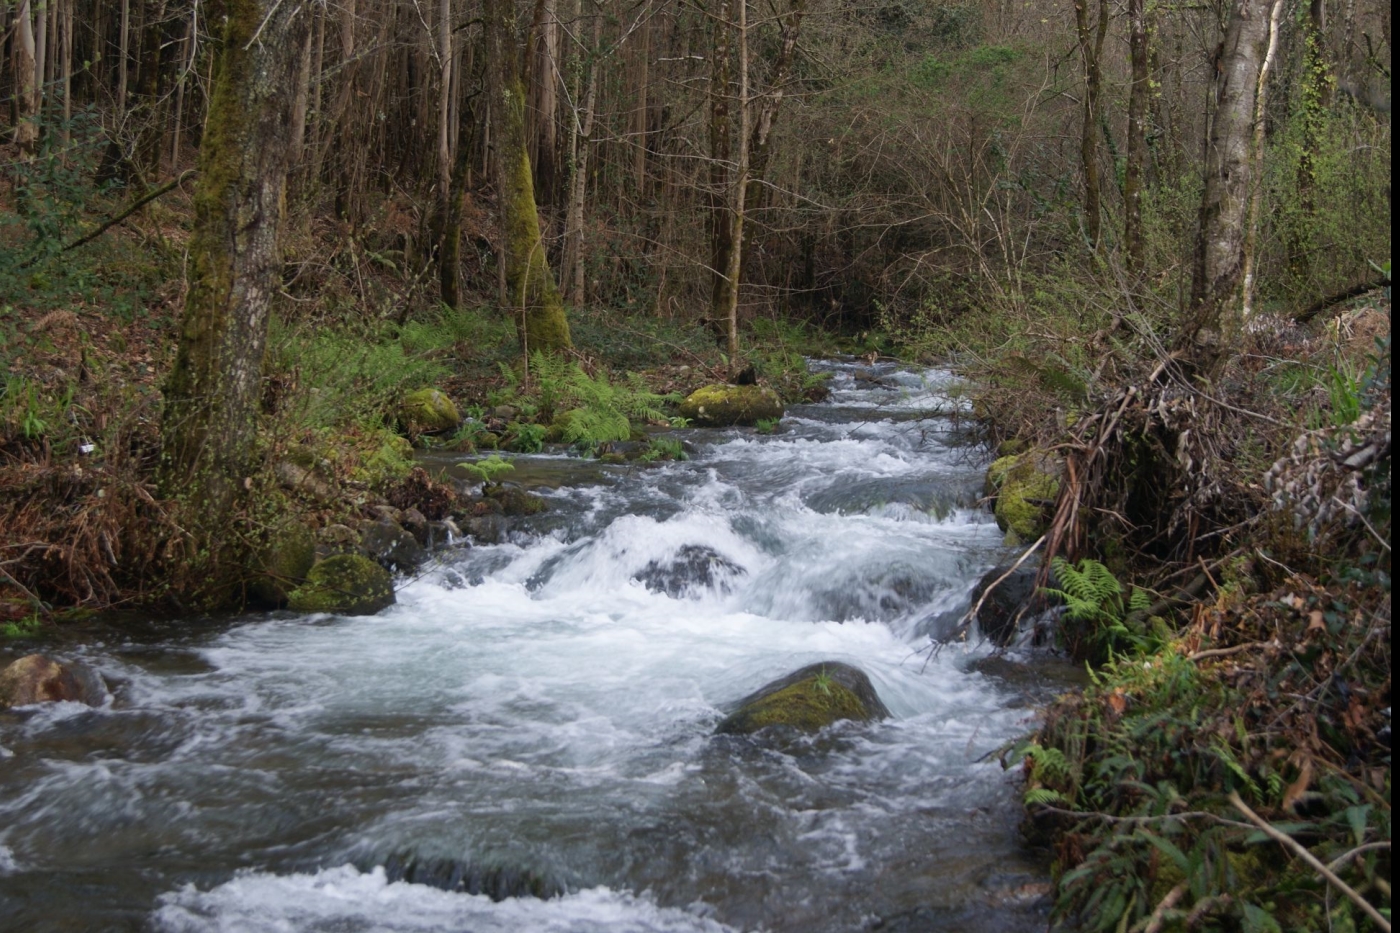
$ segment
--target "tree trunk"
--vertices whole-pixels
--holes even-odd
[[[1300,104],[1303,136],[1298,158],[1297,179],[1301,220],[1291,231],[1289,239],[1289,271],[1299,279],[1306,278],[1310,270],[1311,235],[1316,209],[1316,173],[1315,154],[1322,144],[1326,110],[1331,104],[1332,79],[1324,47],[1326,12],[1324,0],[1311,0],[1308,16],[1303,27],[1304,58]]]
[[[1206,141],[1203,188],[1189,305],[1176,348],[1198,370],[1211,376],[1218,372],[1232,346],[1237,346],[1242,323],[1239,300],[1249,199],[1255,178],[1252,145],[1257,90],[1268,46],[1270,14],[1276,0],[1234,0],[1216,68],[1215,94],[1216,108]]]
[[[541,235],[528,147],[525,94],[520,49],[516,40],[511,0],[487,0],[485,11],[489,80],[492,85],[492,132],[497,154],[498,190],[504,246],[506,291],[510,305],[519,316],[517,326],[523,353],[560,350],[571,347],[569,327],[562,302],[546,257]]]
[[[1128,0],[1131,80],[1128,108],[1128,136],[1123,188],[1125,210],[1124,227],[1124,244],[1127,268],[1132,273],[1140,275],[1143,271],[1145,248],[1142,226],[1142,191],[1147,151],[1146,131],[1148,103],[1151,92],[1149,73],[1149,57],[1150,35],[1145,8],[1146,0]]]
[[[747,193],[749,180],[750,120],[747,0],[737,0],[737,26],[739,83],[737,103],[739,111],[738,146],[737,162],[732,192],[730,250],[725,271],[725,297],[724,320],[726,324],[726,346],[731,368],[738,368],[738,302],[742,272],[743,240]]]
[[[161,118],[163,89],[164,27],[167,0],[148,0],[142,32],[138,79],[141,106],[135,153],[135,164],[141,176],[139,183],[146,187],[152,186],[160,175],[164,122]]]
[[[731,142],[729,105],[730,93],[730,22],[731,0],[720,0],[714,23],[715,35],[709,93],[709,190],[711,233],[711,325],[717,336],[727,339],[727,286],[726,273],[732,248],[733,225],[729,210],[728,186]]]
[[[39,127],[40,83],[36,73],[37,57],[37,42],[33,23],[34,17],[33,0],[22,0],[17,16],[17,27],[14,45],[14,76],[16,111],[15,140],[23,158],[31,158],[37,145]]]
[[[227,0],[223,41],[198,162],[199,179],[194,198],[195,224],[189,248],[190,280],[180,330],[177,358],[165,388],[160,486],[164,495],[184,502],[198,547],[213,546],[227,531],[236,502],[254,466],[255,421],[270,304],[282,265],[277,239],[282,216],[292,110],[301,45],[311,20],[302,7],[273,0]]]
[[[1101,234],[1101,200],[1098,158],[1100,132],[1101,56],[1109,19],[1108,0],[1098,0],[1097,22],[1091,26],[1088,13],[1088,0],[1075,0],[1077,36],[1085,73],[1085,89],[1081,135],[1081,158],[1084,182],[1084,232],[1091,249],[1098,250]]]
[[[558,74],[561,30],[558,15],[558,0],[541,0],[539,8],[540,18],[536,39],[537,57],[532,72],[533,81],[534,111],[532,142],[533,163],[540,188],[540,201],[548,206],[556,203],[558,184],[557,150],[558,142],[555,115],[558,108]]]
[[[1267,52],[1260,70],[1256,95],[1253,134],[1253,167],[1254,183],[1249,194],[1249,205],[1243,256],[1241,316],[1246,322],[1253,313],[1258,226],[1264,183],[1264,169],[1267,87],[1270,73],[1277,49],[1279,34],[1279,19],[1282,12],[1283,0],[1275,0],[1269,19]]]
[[[563,271],[569,300],[576,307],[582,305],[586,299],[583,233],[585,198],[588,183],[599,76],[599,61],[602,17],[594,13],[592,29],[592,41],[587,51],[587,75],[581,111],[572,114],[570,124],[570,148],[573,158],[565,232]],[[576,0],[574,19],[578,22],[581,3]],[[574,97],[577,105],[579,93],[576,89]]]

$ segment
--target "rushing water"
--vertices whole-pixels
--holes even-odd
[[[959,433],[951,376],[834,364],[833,400],[791,412],[779,434],[685,431],[696,452],[690,461],[645,468],[585,466],[586,484],[547,487],[580,462],[522,458],[519,477],[540,482],[553,507],[506,543],[455,551],[400,590],[398,605],[370,618],[259,616],[86,644],[71,651],[104,674],[115,695],[100,711],[66,704],[0,715],[0,928],[30,931],[670,931],[1031,930],[1044,924],[1035,894],[1043,871],[1017,847],[1014,780],[982,756],[1028,726],[1027,691],[981,670],[982,651],[946,650],[931,659],[920,648],[965,605],[975,579],[1003,556],[998,529],[976,505],[984,453]],[[877,725],[840,724],[815,738],[765,742],[710,735],[728,703],[796,667],[833,658],[865,669],[894,717]]]

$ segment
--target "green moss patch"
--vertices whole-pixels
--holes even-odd
[[[293,610],[307,612],[324,612],[345,615],[371,615],[396,602],[391,576],[379,564],[358,554],[340,554],[329,557],[312,567],[304,584],[289,594],[288,605]]]
[[[1042,452],[1033,450],[1024,453],[1001,457],[992,463],[987,472],[987,489],[996,496],[995,515],[999,526],[1006,534],[1006,544],[1013,545],[1034,540],[1045,531],[1048,506],[1057,498],[1063,465],[1057,458]]]
[[[804,668],[770,684],[740,701],[734,712],[723,720],[716,729],[717,734],[748,735],[771,726],[783,726],[809,733],[816,732],[840,720],[869,721],[884,718],[889,715],[866,675],[858,669],[839,662],[825,662]]]
[[[704,387],[693,392],[680,403],[680,414],[697,425],[716,427],[741,425],[752,426],[763,420],[781,418],[784,410],[782,401],[774,391],[766,387],[754,385],[741,386],[717,384]]]
[[[436,388],[422,388],[406,394],[401,404],[399,413],[401,425],[411,433],[438,433],[456,429],[462,420],[456,406],[446,394]]]

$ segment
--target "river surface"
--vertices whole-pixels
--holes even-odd
[[[369,618],[275,614],[132,628],[48,650],[85,661],[105,676],[113,696],[102,710],[68,704],[0,713],[0,929],[20,931],[638,931],[1026,931],[1044,928],[1044,867],[1017,844],[1017,781],[984,755],[1031,727],[1032,707],[1060,677],[1045,663],[988,665],[986,648],[949,647],[930,659],[926,646],[966,607],[975,579],[1005,556],[997,527],[977,504],[986,452],[971,441],[951,374],[831,363],[833,398],[793,410],[771,437],[747,430],[678,432],[694,449],[689,462],[615,467],[557,457],[520,458],[516,477],[546,495],[551,510],[514,528],[507,543],[452,551],[400,589],[398,605]],[[766,741],[710,735],[733,701],[791,670],[828,659],[866,670],[893,718],[873,725],[842,723],[815,737],[775,736]]]

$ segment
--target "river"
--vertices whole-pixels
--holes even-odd
[[[1045,865],[1018,845],[1017,780],[984,755],[1031,727],[1032,708],[1061,677],[1049,661],[989,665],[987,648],[951,646],[930,659],[926,646],[966,607],[974,581],[1006,555],[998,528],[977,504],[985,462],[950,374],[832,362],[832,399],[791,410],[778,433],[683,430],[691,460],[651,466],[598,466],[558,455],[519,459],[517,476],[547,496],[551,510],[514,528],[508,542],[450,552],[400,589],[398,604],[370,618],[304,617],[275,613],[107,630],[60,649],[102,673],[114,695],[101,710],[68,704],[0,713],[0,929],[20,931],[687,931],[1025,931],[1043,929]],[[875,725],[840,724],[815,737],[760,741],[710,734],[731,701],[798,667],[829,659],[863,668],[893,716]]]

